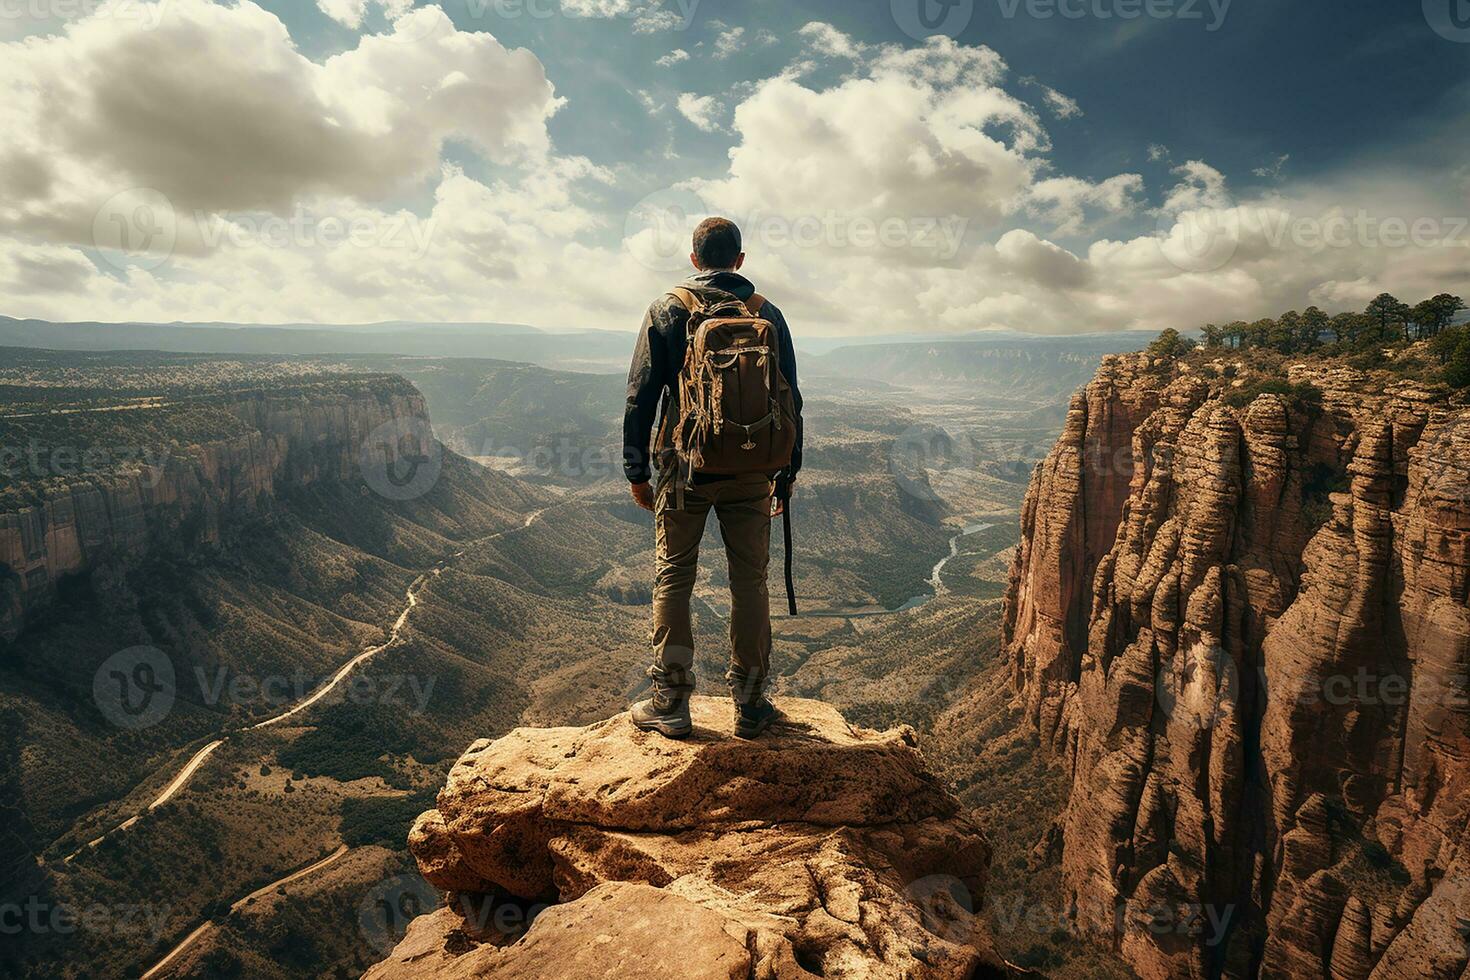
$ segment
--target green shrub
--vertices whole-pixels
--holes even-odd
[[[431,790],[408,796],[390,797],[347,798],[342,802],[340,835],[349,847],[375,844],[395,850],[405,849],[409,829],[420,814],[434,806],[435,794]]]
[[[1313,408],[1320,407],[1322,400],[1322,391],[1310,383],[1293,383],[1281,378],[1267,378],[1260,380],[1247,382],[1239,388],[1232,389],[1225,394],[1224,401],[1229,405],[1236,408],[1244,408],[1261,396],[1269,394],[1280,396],[1297,408]]]
[[[1195,341],[1185,338],[1175,328],[1167,328],[1161,332],[1155,340],[1148,345],[1147,352],[1152,356],[1176,360],[1194,350],[1197,345]]]
[[[1462,329],[1460,337],[1444,369],[1444,379],[1451,386],[1458,389],[1470,387],[1470,330]]]

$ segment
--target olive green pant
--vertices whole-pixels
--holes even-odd
[[[697,575],[699,549],[711,508],[717,516],[728,559],[731,602],[729,619],[730,665],[726,677],[736,701],[749,704],[763,696],[769,673],[771,629],[767,578],[770,548],[771,500],[775,484],[760,473],[684,488],[682,509],[678,509],[672,474],[660,479],[655,505],[656,571],[653,601],[653,666],[649,673],[658,686],[677,696],[687,696],[695,687],[691,598]]]

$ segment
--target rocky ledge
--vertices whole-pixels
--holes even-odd
[[[367,978],[532,977],[949,978],[1007,976],[977,918],[991,852],[983,833],[926,767],[908,727],[881,733],[851,727],[833,708],[815,701],[782,699],[786,719],[758,742],[735,740],[728,701],[695,698],[693,738],[679,743],[635,730],[625,714],[585,728],[519,729],[498,740],[478,742],[457,762],[435,809],[419,817],[409,842],[424,877],[450,894],[444,908],[414,920],[404,941]],[[526,930],[506,930],[507,916],[476,914],[476,910],[532,907],[545,905]]]

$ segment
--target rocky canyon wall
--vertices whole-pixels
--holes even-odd
[[[1032,479],[1004,612],[1004,639],[1024,715],[1071,774],[1070,800],[1060,819],[1067,900],[1081,929],[1092,925],[1142,977],[1464,978],[1470,932],[1470,714],[1466,692],[1470,642],[1470,410],[1435,389],[1311,363],[1290,366],[1292,389],[1250,398],[1221,372],[1120,354],[1106,359],[1094,380],[1072,401],[1064,433]]]
[[[30,616],[50,603],[66,577],[92,572],[110,574],[141,560],[163,553],[179,556],[219,549],[227,531],[270,513],[277,495],[327,481],[360,481],[363,454],[427,453],[430,434],[423,398],[402,380],[385,379],[375,389],[355,384],[344,392],[317,391],[307,394],[237,393],[208,400],[243,423],[240,431],[192,443],[137,447],[136,462],[107,469],[36,481],[25,503],[0,512],[0,639],[14,640]],[[66,447],[79,460],[89,447]]]

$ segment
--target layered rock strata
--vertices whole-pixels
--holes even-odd
[[[215,399],[212,403],[244,423],[244,431],[192,444],[137,447],[134,462],[102,471],[47,479],[34,486],[27,503],[0,512],[0,640],[14,640],[30,616],[51,602],[64,578],[100,570],[115,572],[164,551],[182,556],[219,547],[225,530],[271,511],[276,495],[325,481],[360,480],[363,453],[427,453],[430,436],[423,399],[404,382],[386,378],[382,390],[280,397],[265,394]],[[68,447],[81,459],[88,447]],[[374,434],[401,425],[380,439]]]
[[[1115,922],[1103,935],[1143,977],[1463,977],[1467,962],[1470,801],[1470,608],[1470,411],[1432,388],[1401,381],[1378,389],[1358,372],[1300,363],[1278,394],[1231,398],[1248,382],[1126,354],[1106,359],[1093,382],[1073,400],[1060,441],[1036,472],[1025,502],[1003,625],[1019,705],[1073,775],[1069,804],[1059,818],[1068,900],[1080,920]]]

